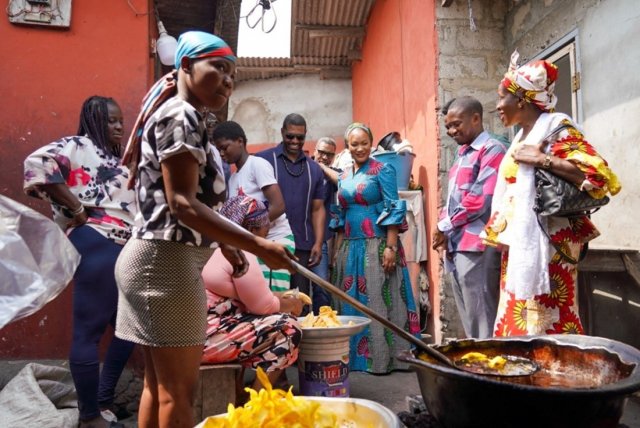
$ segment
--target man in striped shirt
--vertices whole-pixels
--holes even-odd
[[[480,338],[491,337],[497,308],[499,291],[499,254],[494,248],[486,248],[479,236],[490,216],[492,199],[499,166],[506,152],[505,145],[484,130],[482,120],[483,111],[481,103],[473,97],[461,97],[451,101],[443,111],[447,133],[459,146],[456,160],[449,172],[448,195],[433,237],[433,246],[441,255],[446,251],[445,262],[446,270],[452,273],[454,296],[466,336]]]

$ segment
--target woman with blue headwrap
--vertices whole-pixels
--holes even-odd
[[[258,237],[226,220],[213,209],[221,206],[225,196],[225,181],[218,152],[208,141],[203,113],[205,109],[216,111],[224,106],[232,92],[235,72],[235,57],[224,41],[208,33],[193,31],[184,33],[179,38],[174,71],[155,84],[147,94],[122,160],[130,167],[138,211],[130,240],[121,253],[116,266],[116,278],[119,289],[119,308],[116,326],[116,336],[142,345],[145,358],[145,378],[138,419],[138,427],[193,427],[192,403],[206,334],[207,302],[200,271],[220,242],[255,253],[274,269],[289,267],[289,255],[283,246]],[[243,275],[247,266],[245,257],[232,247],[223,248],[225,255],[233,265],[237,275]]]

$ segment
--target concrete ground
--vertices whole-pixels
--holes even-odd
[[[420,395],[420,390],[416,375],[412,372],[395,372],[389,375],[377,376],[359,372],[349,373],[350,388],[352,397],[372,400],[385,406],[395,413],[408,410],[406,397],[410,395]],[[640,428],[640,392],[634,396],[629,397],[621,423],[629,428]],[[0,361],[0,389],[22,368],[28,361]],[[126,395],[139,388],[139,379],[132,379],[131,373],[125,373],[118,387],[119,395]],[[287,370],[287,379],[294,387],[294,393],[298,393],[298,376],[297,369],[291,368]],[[136,416],[134,412],[131,416],[121,421],[126,428],[137,428]],[[137,398],[127,397],[129,404],[126,409],[135,411]],[[38,361],[39,363],[66,366],[66,362],[56,361]]]
[[[361,398],[375,401],[387,407],[396,413],[408,410],[406,399],[408,395],[416,394],[420,395],[420,391],[416,375],[412,372],[395,372],[389,375],[377,376],[359,372],[354,372],[349,374],[350,387],[350,396],[356,398]],[[298,395],[298,372],[296,368],[289,368],[287,371],[287,378],[289,383],[294,386],[293,391],[295,395]],[[126,428],[137,428],[137,424],[134,416],[122,421]],[[249,384],[253,378],[253,374],[248,370],[245,377],[245,384]]]
[[[371,400],[379,403],[390,409],[396,414],[403,411],[408,411],[407,396],[412,395],[421,395],[417,377],[413,372],[394,372],[388,375],[377,376],[359,372],[349,373],[350,391],[351,397]],[[624,426],[631,428],[640,428],[640,393],[628,400],[623,417],[620,422]],[[298,373],[296,368],[289,368],[287,372],[287,377],[290,384],[294,385],[294,394],[298,393]],[[135,416],[123,422],[127,428],[137,428],[135,421]]]
[[[420,391],[417,376],[412,372],[394,372],[388,375],[373,375],[361,372],[353,372],[349,374],[350,392],[351,397],[371,400],[379,403],[390,409],[395,413],[408,410],[405,398],[409,395],[419,395]],[[298,375],[297,370],[288,369],[287,372],[288,379],[294,386],[294,393],[297,393]]]

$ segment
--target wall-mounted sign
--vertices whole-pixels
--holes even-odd
[[[58,28],[67,28],[70,26],[71,18],[72,0],[10,0],[7,9],[7,14],[11,23],[25,25],[34,25]]]

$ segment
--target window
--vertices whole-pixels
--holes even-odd
[[[581,122],[580,94],[580,70],[577,52],[577,30],[575,30],[564,37],[537,56],[536,59],[545,59],[555,64],[558,68],[559,72],[555,87],[555,93],[558,98],[558,102],[556,106],[556,111],[565,113],[570,116],[577,122]]]
[[[580,75],[576,70],[575,43],[573,42],[555,53],[546,58],[546,59],[555,64],[558,68],[559,72],[555,87],[555,93],[558,98],[558,102],[556,106],[556,111],[565,113],[577,121],[578,117],[578,106],[577,95],[580,85]]]

